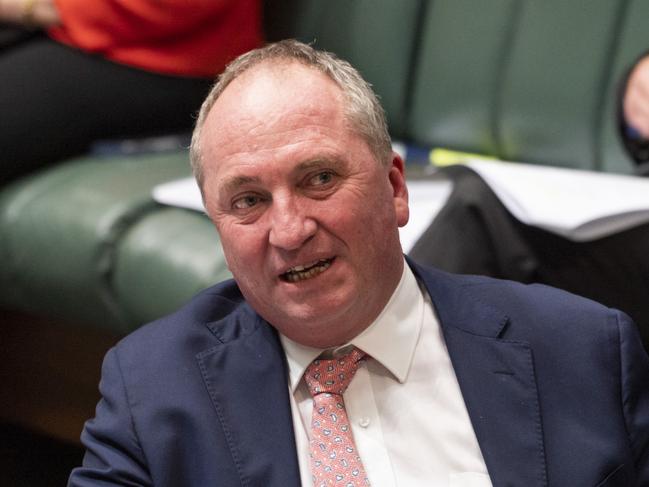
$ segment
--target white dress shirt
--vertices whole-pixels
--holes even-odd
[[[453,370],[440,326],[427,291],[422,290],[409,267],[405,264],[403,275],[391,299],[374,323],[344,347],[333,350],[334,354],[351,344],[364,351],[370,356],[359,369],[343,397],[352,427],[354,439],[372,487],[446,486],[455,487],[488,487],[492,485]],[[302,346],[281,335],[281,341],[288,360],[291,403],[302,487],[312,487],[309,456],[309,442],[312,400],[302,376],[306,368],[323,350]]]

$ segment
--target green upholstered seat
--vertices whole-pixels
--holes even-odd
[[[522,2],[515,33],[511,43],[509,58],[502,81],[500,120],[502,155],[506,159],[587,169],[596,169],[597,122],[601,114],[609,68],[617,34],[618,17],[621,13],[622,2],[612,2],[608,0],[558,2]]]
[[[145,215],[127,230],[116,248],[112,287],[125,322],[132,328],[172,312],[203,288],[231,277],[226,265],[216,230],[204,213],[169,207],[163,207]]]
[[[412,96],[408,119],[408,133],[419,145],[438,146],[491,155],[509,160],[588,169],[629,172],[633,169],[630,160],[622,151],[615,130],[615,87],[626,66],[641,52],[649,47],[649,38],[643,25],[647,8],[647,2],[611,2],[607,0],[555,2],[518,2],[514,0],[493,0],[487,8],[481,0],[438,0],[429,3],[425,12],[412,87]]]
[[[481,0],[439,0],[431,3],[425,13],[419,47],[417,52],[415,76],[412,87],[412,101],[408,124],[408,132],[417,143],[426,146],[440,146],[466,151],[494,155],[498,154],[497,127],[498,92],[500,88],[502,68],[512,31],[515,26],[516,0],[491,0],[488,7]]]
[[[150,305],[142,305],[147,314],[127,301],[125,307],[121,301],[125,290],[124,277],[139,273],[135,268],[125,272],[124,265],[117,266],[118,258],[129,261],[131,248],[137,250],[129,238],[139,227],[139,222],[162,210],[151,198],[152,186],[189,174],[186,152],[147,157],[127,158],[84,158],[62,164],[19,181],[0,191],[0,254],[3,264],[0,268],[0,306],[55,316],[77,323],[92,323],[123,331],[133,326],[133,319],[143,315],[154,316]],[[196,267],[186,267],[182,281],[194,291],[211,282],[205,271],[195,272]],[[179,286],[175,293],[167,291],[158,302],[160,314],[187,299],[187,289]],[[203,216],[191,214],[187,218],[193,222],[198,216],[208,232],[212,225]],[[216,239],[209,251],[217,253],[218,243]],[[169,278],[178,278],[172,268]],[[221,274],[209,266],[216,276]],[[187,234],[186,241],[194,238]],[[165,273],[161,266],[160,276]],[[121,285],[113,286],[114,280]]]

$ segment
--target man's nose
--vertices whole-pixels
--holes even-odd
[[[269,234],[269,241],[271,245],[284,250],[294,250],[299,248],[311,238],[315,233],[317,228],[317,224],[314,219],[306,215],[306,208],[293,198],[275,200],[273,204],[271,220],[271,226]]]

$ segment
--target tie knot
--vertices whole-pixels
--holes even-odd
[[[329,393],[342,395],[347,388],[358,368],[361,360],[365,357],[365,353],[355,348],[353,348],[350,352],[342,356],[331,359],[316,359],[308,366],[305,372],[305,380],[312,396],[322,393]]]

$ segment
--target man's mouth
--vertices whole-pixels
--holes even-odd
[[[284,273],[279,276],[283,281],[290,282],[296,282],[312,278],[326,271],[330,266],[334,259],[330,258],[331,259],[321,259],[306,265],[302,265],[294,266]]]

